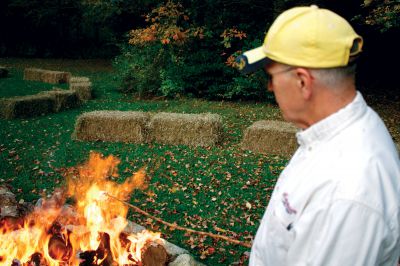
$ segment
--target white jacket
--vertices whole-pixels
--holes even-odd
[[[255,266],[266,265],[273,266],[288,265],[355,266],[396,265],[400,254],[400,162],[397,150],[383,122],[375,112],[367,106],[361,94],[357,91],[357,96],[349,105],[305,130],[296,134],[300,146],[279,178],[255,238],[250,257],[250,265]]]

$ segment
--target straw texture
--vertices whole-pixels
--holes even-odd
[[[48,70],[36,68],[26,68],[24,71],[24,80],[34,81],[38,81],[48,83],[54,84],[67,83],[69,80],[71,75],[69,72],[57,71]]]
[[[222,132],[222,120],[220,116],[216,114],[189,114],[167,113],[157,113],[151,120],[149,128],[151,141],[164,144],[173,144],[177,145],[181,144],[191,146],[212,146],[216,144],[221,140]]]
[[[147,134],[146,125],[149,120],[149,114],[143,112],[125,111],[94,111],[92,112],[88,112],[83,114],[78,117],[75,126],[75,130],[73,134],[73,139],[88,141],[102,141],[119,142],[142,143],[146,142]]]
[[[53,98],[49,95],[45,94],[36,94],[38,95],[21,96],[17,97],[5,98],[0,99],[0,117],[5,119],[22,118],[32,117],[49,113],[54,111],[54,102]]]
[[[249,127],[245,130],[243,139],[241,144],[241,148],[253,151],[253,152],[271,154],[285,156],[290,156],[294,153],[298,146],[295,134],[297,131],[297,129],[289,123],[280,121],[262,120],[256,122]]]

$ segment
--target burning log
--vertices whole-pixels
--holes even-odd
[[[91,250],[83,252],[79,254],[79,258],[81,259],[80,266],[89,266],[96,265],[109,266],[118,265],[118,263],[113,260],[112,253],[110,245],[110,237],[106,232],[101,235],[101,244],[97,250]],[[142,249],[141,262],[139,263],[131,256],[128,257],[130,263],[129,265],[156,266],[163,266],[167,265],[168,259],[168,255],[163,245],[152,242],[148,242]],[[127,241],[124,245],[129,245]]]
[[[127,199],[133,189],[144,187],[144,172],[140,171],[120,185],[110,180],[109,176],[116,176],[116,171],[119,160],[111,156],[104,158],[98,154],[92,154],[89,162],[78,169],[78,176],[71,176],[68,183],[69,187],[65,190],[56,190],[52,197],[39,200],[32,212],[25,217],[23,221],[10,226],[3,222],[0,226],[0,265],[25,266],[49,266],[86,265],[109,266],[124,265],[141,266],[166,265],[177,258],[174,253],[168,251],[171,247],[165,245],[166,241],[160,238],[161,233],[153,233],[145,230],[135,233],[124,231],[127,226],[128,222],[125,218],[129,207],[118,201],[111,200],[106,195],[121,199]],[[74,205],[64,205],[68,196],[74,196]]]
[[[157,244],[150,244],[145,250],[142,255],[142,260],[143,266],[163,266],[167,265],[168,259],[168,255],[164,247],[164,246]]]
[[[44,259],[42,254],[40,253],[34,253],[31,257],[30,262],[29,260],[28,265],[32,265],[37,266],[47,265]]]
[[[114,265],[116,264],[113,260],[111,252],[110,243],[110,238],[108,234],[104,233],[102,233],[100,239],[101,237],[101,242],[99,246],[96,250],[91,250],[80,253],[79,256],[82,261],[79,265],[82,266],[101,265],[103,266]]]
[[[79,258],[83,261],[78,265],[82,266],[86,266],[99,265],[95,262],[99,259],[97,257],[97,253],[96,251],[88,250],[90,251],[86,251],[80,254],[79,253]],[[102,264],[101,264],[100,265],[104,265]]]
[[[20,261],[16,259],[15,258],[12,262],[11,266],[21,266],[22,265]]]
[[[72,247],[70,243],[68,242],[66,243],[65,239],[60,235],[53,235],[50,239],[48,246],[49,246],[49,254],[53,259],[66,262],[71,258],[72,254]]]
[[[51,235],[48,245],[49,252],[48,250],[48,252],[51,258],[58,261],[68,262],[68,261],[73,255],[73,249],[68,237],[71,232],[70,231],[66,231],[64,232],[62,224],[58,223],[59,222],[54,222],[49,231],[49,235]]]
[[[21,217],[15,217],[5,216],[0,219],[0,233],[3,232],[17,230],[20,228],[22,228],[24,224],[24,219]]]

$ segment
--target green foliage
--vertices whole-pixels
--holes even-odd
[[[125,92],[132,92],[141,97],[155,96],[174,97],[181,95],[184,91],[186,86],[184,75],[179,75],[179,73],[184,66],[188,55],[187,49],[193,44],[195,38],[204,39],[204,33],[203,29],[191,26],[188,22],[189,18],[182,9],[181,5],[169,1],[165,4],[161,5],[153,10],[145,16],[148,26],[144,28],[134,29],[129,32],[129,42],[130,46],[123,46],[122,55],[115,60],[115,64],[121,76],[121,90]]]
[[[169,73],[164,69],[163,68],[160,72],[161,83],[160,90],[160,91],[163,96],[170,97],[176,97],[181,95],[182,93],[183,83],[182,85],[182,80],[176,79],[175,79],[167,74]]]
[[[213,98],[215,99],[219,97],[218,87],[225,82],[224,81],[223,63],[221,59],[213,53],[207,50],[201,49],[190,49],[178,64],[173,62],[166,70],[170,78],[177,81],[182,87],[182,92],[189,96],[209,98]]]
[[[158,95],[157,94],[161,84],[160,73],[161,67],[161,63],[158,44],[153,46],[148,46],[140,48],[129,46],[125,46],[122,48],[123,54],[117,57],[114,61],[114,66],[118,72],[117,79],[120,85],[120,90],[125,93],[132,93],[140,97],[138,98]]]
[[[186,96],[233,100],[238,99],[265,99],[262,83],[257,76],[242,77],[230,67],[239,53],[256,46],[251,44],[255,40],[262,41],[266,30],[275,17],[285,9],[298,5],[316,4],[322,7],[331,9],[349,20],[353,18],[356,31],[365,38],[365,58],[378,58],[374,63],[379,63],[382,58],[390,56],[387,46],[394,47],[400,27],[400,5],[398,0],[333,1],[329,0],[248,0],[227,1],[223,0],[177,0],[173,1],[141,0],[134,1],[124,0],[66,0],[62,1],[38,0],[9,0],[0,2],[0,29],[5,38],[0,38],[0,56],[52,57],[73,58],[113,57],[121,52],[121,56],[116,59],[122,91],[136,93],[142,97],[157,96],[173,97]],[[395,73],[383,73],[378,76],[374,75],[374,82],[386,85],[388,79],[395,84]],[[126,32],[130,34],[128,38],[136,48],[120,48],[121,43],[127,44]],[[359,72],[369,85],[370,73]],[[360,68],[370,69],[370,61]],[[385,48],[381,46],[385,38]]]
[[[196,97],[211,99],[244,100],[254,99],[258,100],[267,98],[265,82],[260,72],[249,76],[240,76],[235,69],[225,65],[222,57],[208,50],[202,49],[194,49],[178,57],[175,52],[160,44],[151,44],[140,48],[129,46],[123,48],[123,54],[117,57],[113,63],[118,72],[117,78],[120,85],[120,90],[125,93],[131,93],[140,98],[145,98],[157,96],[172,98],[181,96]]]
[[[129,34],[131,47],[124,45],[121,50],[121,55],[116,58],[115,65],[118,71],[122,91],[126,93],[132,93],[139,97],[162,96],[170,98],[179,96],[200,97],[210,99],[226,99],[230,100],[265,99],[265,87],[259,75],[253,75],[249,78],[245,77],[240,77],[238,72],[232,68],[234,57],[231,53],[235,52],[240,46],[242,39],[247,37],[246,33],[234,27],[225,29],[221,32],[215,31],[203,25],[199,26],[191,26],[189,18],[186,14],[191,12],[183,10],[183,5],[167,2],[167,8],[162,4],[145,16],[148,27],[132,30]]]
[[[263,74],[258,72],[248,76],[244,77],[242,76],[238,76],[233,78],[233,82],[231,84],[231,88],[224,96],[229,99],[267,99],[267,88],[266,81]],[[268,97],[272,97],[271,93]]]
[[[361,10],[359,10],[359,14],[354,17],[353,20],[361,24],[372,26],[378,29],[381,33],[388,31],[392,29],[398,29],[400,26],[400,2],[396,0],[379,1],[365,0]]]

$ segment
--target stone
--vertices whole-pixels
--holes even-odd
[[[164,241],[164,246],[167,252],[172,259],[172,260],[176,258],[180,255],[184,254],[188,254],[190,253],[186,250],[180,247],[165,240]]]
[[[175,260],[168,264],[168,266],[204,266],[204,264],[197,262],[193,257],[188,254],[180,254]]]
[[[146,228],[129,220],[128,219],[128,223],[124,230],[125,233],[132,234],[138,233],[144,230],[146,230]]]
[[[17,217],[19,216],[18,209],[17,207],[18,203],[16,200],[15,196],[9,189],[4,186],[0,186],[0,218],[3,217]]]
[[[29,203],[23,202],[21,203],[17,202],[15,195],[5,186],[0,186],[0,218],[5,218],[3,217],[12,218],[19,218],[25,215],[30,212],[33,208],[33,205]]]

